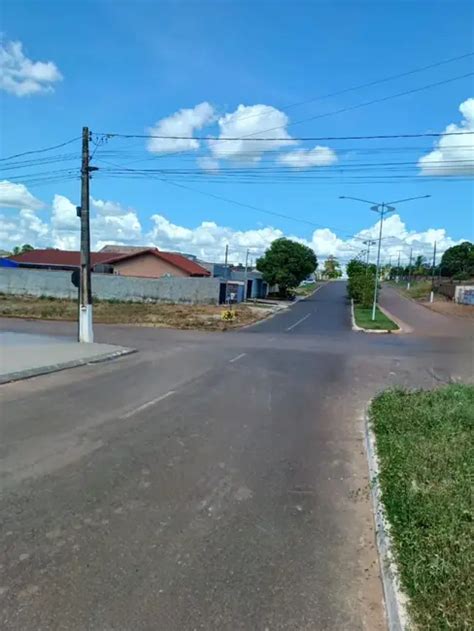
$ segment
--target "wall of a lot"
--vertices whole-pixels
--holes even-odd
[[[94,297],[105,300],[165,302],[173,303],[208,304],[218,304],[220,283],[219,279],[211,278],[170,277],[157,279],[141,278],[107,274],[92,274],[92,289]],[[54,271],[14,268],[0,268],[0,292],[4,294],[42,296],[76,299],[78,290],[71,282],[71,272],[63,271]]]

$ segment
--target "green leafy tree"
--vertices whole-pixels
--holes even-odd
[[[369,265],[357,259],[353,259],[346,265],[346,270],[348,277],[348,286],[347,286],[349,297],[365,308],[369,308],[372,304],[375,280],[375,266],[371,264]]]
[[[280,238],[274,240],[263,256],[257,260],[257,268],[263,275],[265,281],[270,285],[278,285],[281,296],[286,297],[292,289],[296,288],[300,283],[316,270],[318,264],[316,255],[312,249],[304,245],[286,238]]]
[[[34,250],[34,247],[29,244],[24,244],[21,246],[15,246],[13,249],[13,254],[16,255],[20,254]]]
[[[335,257],[331,255],[326,259],[324,265],[323,276],[329,279],[336,279],[341,277],[342,273],[339,261]]]
[[[466,278],[474,275],[474,244],[467,241],[447,249],[444,253],[441,260],[441,274],[445,276],[460,276]]]

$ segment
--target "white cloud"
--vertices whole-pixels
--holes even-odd
[[[213,121],[215,116],[213,107],[207,102],[203,102],[191,109],[182,109],[168,117],[164,118],[159,121],[152,127],[148,131],[150,135],[159,136],[193,136],[196,130],[199,130]],[[161,138],[149,138],[147,146],[149,152],[156,153],[167,153],[199,149],[200,144],[199,141],[193,138],[187,139]]]
[[[91,208],[97,211],[97,214],[101,216],[120,216],[127,215],[134,210],[127,208],[116,202],[110,201],[105,201],[97,199],[91,198]]]
[[[61,230],[79,230],[80,224],[75,205],[70,200],[64,196],[56,194],[53,199],[51,222],[54,229]]]
[[[51,61],[45,62],[38,61],[34,62],[25,56],[23,52],[22,43],[18,41],[7,41],[0,44],[0,89],[20,97],[36,93],[53,91],[52,84],[62,79],[62,76],[55,64]]]
[[[97,241],[105,241],[110,240],[124,244],[133,244],[140,241],[142,238],[141,224],[135,212],[131,211],[121,215],[99,215],[91,219],[91,231],[93,244]]]
[[[30,193],[26,187],[22,184],[11,182],[7,180],[0,181],[0,207],[13,208],[21,209],[22,208],[26,208],[34,210],[38,210],[44,207],[44,204]]]
[[[220,131],[219,138],[226,137],[234,138],[238,140],[223,141],[209,139],[208,143],[212,154],[216,159],[226,159],[251,163],[260,161],[263,153],[296,144],[286,130],[289,120],[286,114],[271,106],[260,104],[249,106],[245,106],[241,104],[234,112],[226,114],[218,119],[218,123]],[[266,139],[262,141],[249,139],[245,140],[238,139],[253,136]],[[276,137],[283,139],[276,141],[269,140]]]
[[[218,173],[219,169],[219,161],[212,158],[208,156],[202,156],[197,159],[197,163],[200,168],[205,171],[209,173],[214,174]]]
[[[335,255],[344,264],[364,248],[363,239],[378,239],[379,225],[378,221],[351,238],[343,238],[330,228],[315,229],[309,238],[287,233],[270,225],[248,230],[239,230],[211,221],[204,221],[193,227],[176,224],[164,215],[156,213],[151,218],[151,230],[144,231],[136,211],[117,202],[92,199],[91,233],[92,247],[97,249],[108,243],[154,246],[164,249],[193,254],[204,260],[223,262],[226,244],[230,247],[230,261],[235,263],[244,261],[247,247],[252,258],[260,256],[276,238],[287,236],[314,249],[321,263],[330,255]],[[17,245],[29,243],[36,247],[55,247],[63,249],[78,249],[80,228],[74,203],[65,196],[55,194],[47,217],[40,217],[35,208],[25,208],[0,216],[0,248],[10,249]],[[431,227],[423,231],[409,230],[398,214],[385,218],[382,248],[382,261],[386,262],[392,255],[392,264],[396,262],[400,250],[403,264],[407,264],[411,247],[415,256],[419,254],[430,257],[436,240],[438,257],[448,248],[467,239],[453,240],[443,228]],[[28,200],[29,191],[24,186],[21,194]],[[376,249],[372,248],[372,261],[375,260]]]
[[[448,136],[442,136],[436,144],[436,148],[419,160],[418,165],[421,169],[420,174],[434,176],[474,175],[474,137],[472,133],[474,129],[474,98],[469,98],[460,105],[459,109],[463,117],[459,125],[453,123],[447,126],[444,133],[457,133],[462,135]]]
[[[281,154],[278,158],[279,163],[292,167],[301,169],[313,167],[329,166],[337,162],[337,155],[331,148],[317,145],[312,149],[300,149],[287,153]]]

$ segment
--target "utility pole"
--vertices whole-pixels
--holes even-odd
[[[377,257],[374,291],[372,310],[372,321],[376,320],[375,319],[378,293],[378,284],[380,264],[380,256],[383,225],[384,217],[389,213],[395,211],[395,207],[391,204],[398,204],[418,199],[430,197],[430,195],[424,195],[411,198],[402,199],[387,203],[383,202],[379,203],[359,198],[344,196],[340,196],[340,199],[349,199],[366,203],[371,205],[371,210],[378,213],[380,217],[380,222]]]
[[[90,244],[90,224],[89,201],[89,179],[91,168],[89,164],[89,131],[88,127],[83,127],[82,132],[82,154],[81,177],[81,205],[77,210],[80,220],[81,229],[80,238],[80,269],[79,306],[79,342],[86,343],[93,343],[93,325],[92,302],[91,279]]]
[[[399,282],[400,270],[400,260],[401,252],[399,249],[398,255],[397,272],[396,282],[398,283]]]
[[[245,266],[244,281],[244,303],[247,299],[247,295],[248,275],[248,267],[249,253],[249,249],[247,249],[246,252]]]
[[[411,282],[412,264],[412,248],[410,248],[409,267],[407,285],[407,290],[411,289],[410,288]]]
[[[430,297],[430,303],[433,303],[434,299],[434,283],[435,275],[436,255],[436,240],[434,243],[433,257],[432,264],[432,279]]]
[[[384,216],[390,212],[392,212],[396,209],[389,206],[387,206],[383,201],[382,204],[373,206],[371,209],[379,213],[380,217],[380,224],[377,255],[376,269],[374,289],[374,293],[372,311],[372,316],[371,318],[374,322],[376,314],[376,309],[378,293],[378,283],[380,263],[381,241],[382,240],[383,222]]]
[[[228,291],[228,275],[229,277],[228,270],[228,254],[229,248],[228,243],[225,248],[225,263],[224,261],[225,269],[225,301],[228,302],[228,295],[227,297]]]
[[[376,243],[376,241],[370,239],[363,241],[364,246],[365,245],[367,245],[367,249],[366,266],[366,275],[367,277],[370,257],[370,249],[371,245],[375,245]]]

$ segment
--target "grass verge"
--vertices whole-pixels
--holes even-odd
[[[318,285],[318,283],[314,282],[315,283],[310,283],[303,285],[300,286],[295,289],[294,292],[296,296],[307,296],[314,292]]]
[[[120,324],[130,324],[155,327],[170,327],[182,329],[223,330],[235,328],[253,323],[268,315],[268,309],[242,305],[236,305],[234,309],[235,319],[226,322],[221,319],[225,306],[126,302],[94,300],[94,320],[99,323]],[[77,301],[45,297],[21,296],[11,296],[1,295],[0,300],[0,317],[16,317],[34,319],[75,321],[78,314]]]
[[[354,303],[354,315],[356,323],[361,328],[373,330],[387,330],[391,331],[398,330],[399,327],[377,307],[374,321],[372,321],[372,308],[365,308]]]
[[[462,385],[451,385],[432,391],[418,391],[388,390],[374,399],[370,411],[380,465],[380,482],[383,501],[390,524],[395,556],[399,567],[402,587],[410,600],[409,611],[417,628],[429,631],[474,629],[474,600],[472,577],[474,561],[472,497],[472,482],[474,478],[474,386]]]

